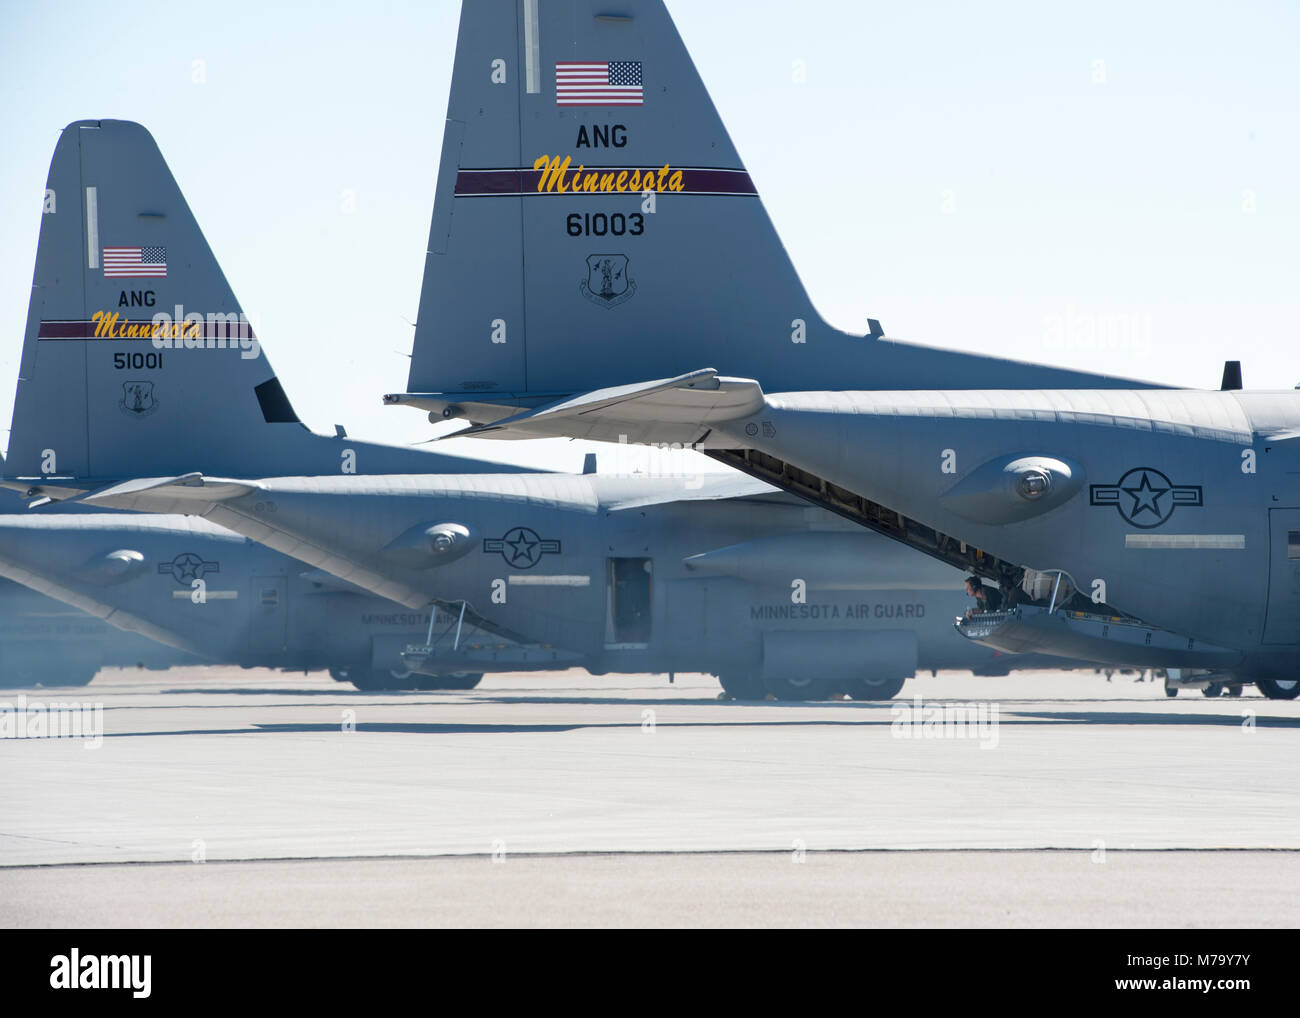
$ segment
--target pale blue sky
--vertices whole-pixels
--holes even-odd
[[[869,315],[898,338],[1192,385],[1216,386],[1224,358],[1242,358],[1248,387],[1292,387],[1300,377],[1300,11],[1286,3],[1079,3],[1072,11],[1043,3],[669,2],[669,7],[815,303],[834,324],[861,332]],[[402,442],[429,437],[421,414],[380,406],[381,393],[403,389],[421,274],[459,7],[454,1],[333,5],[5,2],[0,15],[0,93],[4,134],[0,171],[0,357],[0,417],[8,420],[28,299],[45,175],[59,129],[76,118],[138,119],[154,134],[240,300],[260,324],[268,355],[302,418],[321,431],[341,421],[354,436]],[[447,450],[576,469],[581,457],[572,444],[446,444]],[[1089,347],[1085,329],[1105,314],[1131,327],[1121,350]],[[194,60],[206,62],[206,83],[192,82]],[[345,214],[340,196],[356,193],[356,212]],[[793,81],[796,60],[806,67],[806,83]]]

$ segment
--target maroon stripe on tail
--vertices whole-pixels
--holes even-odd
[[[135,336],[112,336],[104,335],[96,337],[95,333],[98,323],[91,321],[41,321],[39,328],[37,340],[106,340],[126,342],[151,341],[153,335]],[[250,323],[206,322],[200,328],[192,327],[182,335],[187,338],[210,340],[223,339],[233,342],[245,337],[251,339],[256,338]],[[121,320],[116,324],[119,330],[126,325],[150,327],[153,320]],[[183,338],[173,337],[173,341],[183,343]]]
[[[458,197],[521,196],[555,196],[564,195],[583,196],[638,195],[640,191],[589,191],[566,189],[563,193],[557,190],[539,191],[538,187],[543,175],[542,171],[518,168],[464,169],[458,171],[454,193]],[[714,168],[671,168],[667,177],[680,171],[683,187],[681,191],[663,190],[663,194],[725,195],[756,195],[757,191],[746,171]],[[626,172],[650,173],[657,179],[659,167],[584,167],[584,173],[604,174]],[[571,166],[565,177],[566,182],[573,180],[576,166]]]
[[[93,338],[95,323],[87,321],[41,321],[37,339],[86,339]]]

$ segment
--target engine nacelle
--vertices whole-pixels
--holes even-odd
[[[477,543],[471,528],[458,523],[441,523],[437,524],[419,524],[410,528],[387,545],[383,551],[384,557],[409,568],[432,568],[441,566],[461,558],[470,551]]]
[[[940,502],[953,513],[975,522],[994,525],[1018,522],[1043,514],[1067,502],[1083,488],[1085,477],[1083,466],[1060,458],[1042,455],[1015,454],[1000,457],[981,465],[941,497]]]

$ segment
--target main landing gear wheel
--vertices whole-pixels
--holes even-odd
[[[1164,690],[1166,697],[1172,698],[1177,696],[1179,692],[1179,687],[1170,684],[1170,682],[1166,679],[1164,687]]]
[[[847,684],[846,691],[853,700],[888,700],[894,698],[902,689],[906,681],[905,676],[885,679],[858,679]]]
[[[1205,697],[1212,698],[1220,696],[1224,689],[1223,683],[1212,682],[1203,689],[1202,693]]]
[[[804,701],[825,699],[830,690],[829,680],[801,676],[799,677],[784,677],[778,678],[770,677],[765,680],[766,690],[779,700],[788,701]]]
[[[1258,679],[1255,684],[1263,695],[1270,699],[1281,700],[1294,700],[1300,692],[1300,680],[1293,679],[1289,680]]]
[[[389,691],[407,691],[419,688],[416,684],[421,677],[408,672],[398,673],[384,669],[350,669],[348,678],[357,689],[368,692]]]
[[[739,700],[761,700],[765,698],[766,690],[763,683],[759,677],[751,673],[743,673],[731,672],[718,675],[719,681],[724,691],[733,698]]]
[[[460,672],[435,676],[418,675],[412,677],[417,684],[414,688],[421,690],[469,690],[475,688],[481,681],[484,673]]]

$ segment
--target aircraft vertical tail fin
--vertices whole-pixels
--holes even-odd
[[[446,394],[456,401],[534,406],[546,397],[677,375],[710,363],[728,375],[756,378],[766,389],[1095,387],[1120,384],[1121,380],[891,342],[874,320],[857,336],[829,327],[812,305],[662,0],[508,0],[480,0],[463,4],[408,392]],[[842,189],[847,203],[869,168],[830,165],[812,152],[800,155],[816,188]]]
[[[74,122],[62,132],[50,169],[10,439],[9,472],[15,475],[109,476],[150,470],[185,441],[200,449],[207,443],[249,449],[267,424],[297,424],[298,419],[152,137],[138,123],[104,120]]]
[[[71,124],[61,133],[49,173],[5,472],[10,477],[114,478],[169,475],[191,471],[238,477],[305,474],[510,470],[494,464],[316,434],[302,425],[151,135],[139,123],[90,119]]]
[[[593,362],[608,364],[615,353],[629,378],[654,377],[664,355],[685,354],[700,332],[738,353],[765,335],[789,343],[794,318],[815,332],[825,329],[808,299],[662,2],[624,3],[612,14],[603,0],[490,0],[463,5],[409,386],[410,390],[491,393],[561,391],[596,380]],[[686,366],[724,358],[694,354]]]

